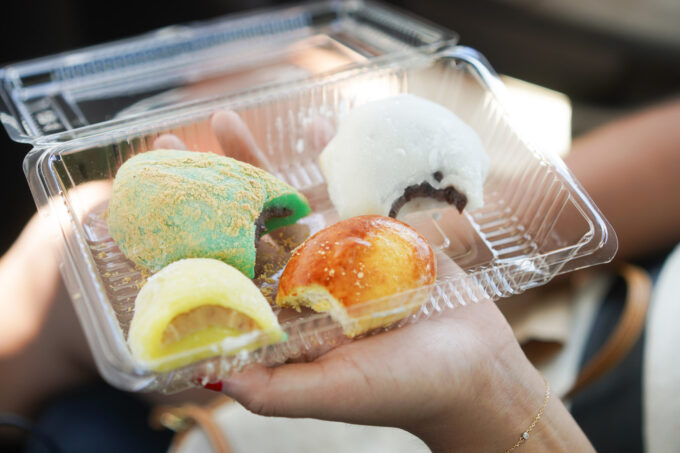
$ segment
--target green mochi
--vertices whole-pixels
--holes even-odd
[[[256,230],[256,222],[264,212],[262,234],[293,223],[310,213],[308,202],[300,192],[265,171],[234,159],[214,154],[175,150],[155,150],[132,157],[121,166],[116,175],[109,204],[108,225],[111,236],[126,256],[135,263],[156,272],[174,261],[186,258],[215,258],[233,266],[250,278],[254,277]]]

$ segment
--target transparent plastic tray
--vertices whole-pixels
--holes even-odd
[[[484,187],[485,207],[460,215],[453,207],[411,214],[405,220],[424,235],[437,254],[438,276],[434,285],[373,302],[382,310],[369,316],[389,316],[424,296],[426,301],[417,312],[400,321],[396,326],[422,319],[441,311],[476,302],[483,297],[502,298],[545,283],[558,274],[610,260],[616,251],[616,235],[560,159],[532,149],[516,134],[504,112],[501,100],[502,86],[482,56],[468,48],[443,43],[390,53],[328,72],[284,83],[152,109],[151,113],[115,119],[112,123],[70,132],[72,137],[38,145],[24,161],[28,179],[41,212],[52,217],[60,227],[59,240],[64,243],[61,270],[102,375],[112,384],[127,390],[155,390],[169,392],[220,380],[250,362],[272,365],[300,356],[314,356],[347,341],[339,325],[327,315],[274,308],[287,335],[286,341],[247,352],[236,352],[243,343],[257,340],[257,333],[241,338],[242,344],[224,345],[222,354],[166,373],[153,372],[135,363],[125,339],[134,310],[134,299],[147,276],[126,259],[109,235],[106,222],[107,201],[112,181],[119,166],[132,156],[149,150],[154,139],[162,133],[174,133],[193,150],[207,151],[219,147],[208,125],[211,114],[220,109],[236,110],[250,128],[261,151],[264,168],[303,192],[311,203],[312,214],[295,225],[276,231],[260,240],[255,282],[272,301],[279,274],[292,248],[313,233],[337,221],[316,159],[321,150],[308,131],[309,124],[321,117],[334,128],[343,114],[360,104],[402,93],[413,93],[447,106],[479,133],[490,159],[490,171]]]

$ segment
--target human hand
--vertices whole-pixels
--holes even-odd
[[[214,137],[219,145],[219,149],[215,149],[209,145],[215,140],[206,138],[198,145],[198,151],[209,151],[239,160],[262,168],[266,167],[266,156],[259,148],[256,141],[247,125],[235,111],[219,110],[212,114],[209,121]],[[302,132],[306,149],[321,151],[334,135],[335,129],[328,120],[319,116],[311,118],[309,122],[303,126]],[[174,134],[162,134],[153,142],[152,149],[173,149],[188,150],[187,146]]]
[[[256,413],[273,416],[306,417],[363,424],[401,427],[421,437],[434,450],[502,451],[513,445],[535,416],[545,396],[544,381],[522,352],[506,320],[492,301],[484,300],[479,303],[448,311],[418,323],[339,346],[310,362],[286,364],[273,368],[254,365],[222,382],[222,391]],[[533,430],[531,445],[537,450],[569,448],[581,451],[591,448],[587,440],[559,400],[554,400],[544,413],[542,425]],[[245,125],[235,113],[212,115],[211,124],[225,155],[252,162],[257,152],[255,141]],[[154,145],[158,147],[185,148],[175,136],[161,136]],[[328,127],[321,135],[310,132],[321,149],[333,134]],[[464,277],[463,271],[451,262]]]
[[[224,155],[254,165],[259,166],[262,164],[259,150],[252,135],[243,120],[233,111],[217,111],[210,117],[210,124],[220,148],[212,151],[218,154]],[[172,134],[162,134],[153,142],[152,149],[173,149],[186,150],[187,146],[176,136]]]
[[[332,350],[312,362],[288,364],[273,368],[253,366],[231,377],[222,383],[222,391],[238,401],[251,411],[268,416],[307,417],[371,425],[396,426],[407,430],[420,437],[434,449],[453,448],[457,451],[503,450],[515,442],[519,434],[524,431],[541,404],[545,390],[542,379],[527,360],[513,336],[511,329],[493,302],[487,300],[462,308],[451,310],[415,324],[355,341]]]

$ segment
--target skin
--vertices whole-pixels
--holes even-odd
[[[521,350],[506,320],[492,301],[484,301],[464,309],[451,310],[426,321],[343,345],[309,363],[292,363],[270,369],[254,366],[224,382],[223,390],[255,413],[292,417],[305,417],[401,427],[422,438],[435,451],[503,451],[512,446],[533,420],[543,401],[545,389],[543,380]],[[60,285],[57,266],[44,255],[56,247],[42,222],[36,218],[31,221],[13,247],[0,260],[0,286],[4,291],[0,303],[0,331],[4,332],[0,353],[0,374],[5,392],[0,392],[0,408],[29,415],[46,396],[91,377],[95,371],[73,313]],[[672,246],[680,240],[680,211],[666,207],[680,198],[677,151],[680,146],[680,103],[675,102],[632,116],[575,141],[568,164],[618,232],[621,252],[626,258]],[[558,398],[553,396],[527,442],[522,445],[522,451],[589,451],[593,448]],[[234,134],[239,136],[218,138],[219,143],[231,143],[230,155],[253,155],[254,142],[246,127],[212,124],[217,135]],[[175,136],[159,136],[156,147],[185,147]],[[228,114],[229,121],[241,121]]]
[[[289,364],[274,368],[256,366],[223,382],[223,391],[254,412],[268,416],[308,417],[362,424],[400,427],[420,437],[435,451],[503,451],[515,443],[534,418],[543,401],[545,388],[542,378],[527,359],[516,341],[508,324],[493,302],[486,301],[462,310],[452,310],[432,319],[339,347],[312,362]],[[551,398],[543,417],[532,433],[526,451],[588,451],[593,448],[559,399]]]
[[[628,259],[663,250],[680,241],[680,128],[680,98],[632,115],[602,127],[574,141],[572,152],[566,159],[567,164],[611,223],[619,239],[618,259]]]
[[[45,397],[69,385],[78,385],[91,377],[94,369],[91,357],[72,305],[62,284],[56,262],[49,254],[56,252],[49,227],[44,219],[34,215],[10,250],[0,259],[0,288],[3,288],[0,299],[0,331],[3,339],[0,343],[0,382],[4,391],[0,392],[0,410],[27,415],[36,410]]]
[[[544,397],[544,383],[519,347],[505,319],[492,302],[486,301],[476,306],[446,313],[433,319],[336,348],[313,362],[288,364],[275,368],[256,366],[223,382],[223,391],[258,414],[294,417],[309,417],[365,424],[401,427],[420,437],[435,451],[502,451],[514,444],[540,408]],[[627,258],[671,246],[680,239],[680,211],[669,214],[666,201],[680,199],[680,187],[675,180],[680,171],[677,153],[680,146],[680,129],[672,127],[680,118],[680,103],[675,102],[622,120],[575,141],[568,164],[618,232],[622,256]],[[552,397],[541,419],[522,449],[526,451],[590,451],[592,446],[559,399]],[[631,206],[640,207],[644,216],[632,215]],[[651,242],[647,240],[650,229],[660,233]],[[637,203],[620,203],[627,198]]]

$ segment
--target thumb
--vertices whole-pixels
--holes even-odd
[[[256,143],[248,127],[238,114],[232,111],[221,110],[214,113],[211,118],[211,126],[220,145],[225,155],[244,162],[257,166],[262,166],[261,157]]]
[[[223,381],[222,391],[239,402],[250,411],[264,416],[281,416],[299,418],[306,417],[329,420],[340,420],[347,421],[356,415],[351,409],[363,403],[361,396],[361,385],[365,386],[367,381],[360,370],[355,366],[337,366],[335,361],[318,360],[314,362],[287,364],[278,367],[268,368],[262,365],[253,365]]]

